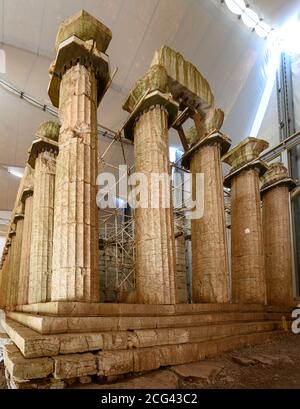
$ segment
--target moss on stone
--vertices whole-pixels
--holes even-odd
[[[40,124],[37,130],[36,135],[38,137],[44,137],[52,140],[57,142],[58,141],[60,126],[57,122],[49,121],[45,121]]]
[[[184,89],[189,93],[193,94],[195,99],[197,100],[197,103],[210,108],[213,105],[214,97],[207,81],[193,64],[185,59],[180,53],[175,51],[166,45],[164,45],[157,50],[156,49],[151,65],[157,65],[157,64],[161,65],[166,69],[167,73],[171,80],[172,85],[170,90],[175,96],[178,85]]]
[[[100,51],[105,52],[112,38],[111,30],[102,23],[88,13],[84,10],[82,10],[73,16],[67,19],[60,25],[59,30],[57,34],[55,46],[57,51],[61,43],[70,37],[74,35],[84,41],[92,40],[96,42],[97,49]]]
[[[123,109],[129,112],[132,112],[134,108],[139,102],[144,95],[148,92],[159,91],[166,94],[169,90],[168,85],[168,77],[165,68],[160,65],[153,65],[147,72],[142,79],[138,80],[134,86],[131,90],[129,96],[123,106]]]

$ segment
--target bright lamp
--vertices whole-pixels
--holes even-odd
[[[235,14],[240,15],[242,14],[246,7],[244,0],[225,0],[225,3],[230,11]]]
[[[257,24],[259,22],[259,18],[256,12],[255,12],[249,8],[246,8],[244,12],[241,17],[245,25],[250,28],[254,28]]]

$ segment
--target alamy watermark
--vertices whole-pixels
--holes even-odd
[[[0,49],[0,74],[2,74],[6,73],[6,54],[4,50],[2,49]]]
[[[100,209],[112,208],[125,208],[129,206],[133,209],[144,209],[148,208],[157,209],[166,209],[171,207],[185,210],[187,218],[192,219],[198,219],[204,216],[204,173],[193,174],[188,180],[182,173],[174,173],[173,178],[167,173],[141,173],[137,172],[130,174],[126,165],[120,165],[118,171],[118,177],[116,178],[115,174],[107,172],[100,173],[97,178],[98,191],[97,196],[97,204]],[[172,185],[174,190],[178,194],[172,194]],[[116,202],[116,198],[122,199]],[[192,184],[194,187],[192,195]]]
[[[292,323],[291,329],[294,334],[299,334],[300,332],[300,308],[296,309],[294,309],[292,313],[292,319],[294,319]]]

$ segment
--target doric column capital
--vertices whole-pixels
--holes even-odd
[[[237,146],[230,150],[227,154],[223,156],[222,161],[230,165],[232,168],[229,174],[224,178],[224,184],[226,187],[230,187],[232,178],[239,173],[244,170],[252,169],[256,169],[261,177],[267,170],[269,166],[258,158],[261,152],[268,148],[269,144],[267,141],[257,138],[249,137],[244,140],[240,142]]]
[[[135,122],[144,112],[158,105],[164,108],[168,113],[168,123],[170,127],[177,115],[179,106],[173,99],[171,94],[169,91],[168,78],[167,73],[164,67],[160,65],[155,65],[150,68],[142,79],[138,80],[130,92],[123,106],[123,109],[131,114],[124,128],[125,137],[132,140],[133,138],[133,130]]]
[[[252,137],[248,137],[242,141],[235,147],[228,152],[222,159],[226,163],[232,167],[231,171],[234,171],[253,161],[255,161],[259,156],[261,152],[268,148],[269,143],[265,140]]]
[[[16,213],[14,216],[14,223],[18,224],[17,223],[18,221],[22,219],[24,219],[24,214],[22,213]]]
[[[295,181],[289,177],[288,170],[281,161],[270,165],[268,170],[263,176],[261,180],[262,184],[261,190],[261,194],[263,194],[267,191],[275,187],[280,186],[288,186],[291,191],[296,185]]]
[[[50,65],[49,73],[51,78],[48,90],[49,97],[54,106],[59,107],[59,93],[61,78],[66,70],[79,62],[88,67],[90,67],[94,70],[97,81],[98,95],[98,104],[110,79],[109,58],[105,53],[112,37],[111,30],[85,11],[81,11],[64,21],[60,26],[56,40],[56,51],[57,53],[55,61]]]
[[[207,135],[202,139],[197,142],[183,155],[181,165],[189,170],[190,166],[190,163],[193,156],[198,150],[207,145],[215,145],[215,144],[219,146],[221,151],[221,155],[224,155],[229,149],[231,145],[231,139],[227,136],[219,131],[217,131]],[[194,127],[189,130],[189,132],[197,132]]]
[[[13,225],[15,226],[11,226],[11,230],[9,231],[8,236],[10,239],[16,235],[16,231],[15,227],[17,226]],[[10,244],[11,246],[11,241]]]
[[[188,130],[186,134],[186,137],[190,145],[193,145],[200,141],[200,140],[213,133],[219,132],[223,124],[224,120],[224,112],[220,109],[212,108],[207,111],[203,113],[195,112],[193,118],[195,125]]]
[[[42,123],[39,127],[36,133],[36,139],[32,143],[29,152],[28,164],[34,169],[35,167],[35,163],[36,159],[41,152],[46,151],[53,151],[58,153],[58,141],[60,125],[58,123],[50,121]]]
[[[34,192],[33,185],[31,186],[27,186],[29,187],[24,188],[21,194],[21,198],[20,199],[22,203],[25,203],[26,199],[31,196],[33,195],[33,190]]]

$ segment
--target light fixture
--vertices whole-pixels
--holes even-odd
[[[22,168],[10,166],[8,166],[7,169],[8,173],[9,173],[19,178],[22,178],[24,173],[24,169]]]
[[[225,0],[225,3],[228,8],[231,12],[235,14],[240,15],[242,14],[246,7],[245,1],[243,0]]]
[[[255,31],[258,36],[264,38],[268,36],[272,30],[270,26],[266,23],[263,21],[259,21],[259,22],[255,27]]]
[[[246,26],[250,28],[254,28],[258,23],[259,22],[259,18],[256,12],[255,12],[251,9],[248,7],[247,7],[241,16],[242,20]]]
[[[243,0],[222,0],[222,3],[225,3],[229,10],[233,13],[238,15],[242,20],[245,25],[249,28],[253,29],[259,37],[264,38],[268,37],[271,32],[274,31],[269,25],[260,19],[257,13],[251,9],[249,5]]]

